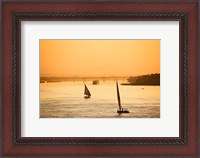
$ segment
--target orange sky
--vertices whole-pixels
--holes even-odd
[[[145,74],[156,73],[160,73],[160,40],[40,40],[40,76],[77,76],[81,77],[94,76],[132,76]]]

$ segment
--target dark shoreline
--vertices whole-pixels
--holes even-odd
[[[128,86],[160,86],[160,84],[141,84],[127,83],[122,83],[119,85]]]

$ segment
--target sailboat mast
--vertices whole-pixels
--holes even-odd
[[[119,108],[121,111],[121,103],[119,90],[118,83],[116,80],[117,93],[117,96]]]

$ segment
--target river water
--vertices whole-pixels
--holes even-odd
[[[93,85],[91,80],[85,82],[91,94],[91,98],[87,99],[84,98],[84,83],[79,81],[73,82],[64,82],[44,83],[40,83],[40,117],[43,118],[160,118],[160,86],[131,86],[119,85],[124,81],[118,81],[122,107],[128,109],[130,113],[126,113],[118,114],[117,112],[118,106],[117,97],[116,84],[114,80],[108,81],[100,81],[100,85]]]

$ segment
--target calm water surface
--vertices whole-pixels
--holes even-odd
[[[160,118],[160,86],[123,86],[119,84],[124,81],[118,81],[119,85],[120,94],[122,107],[128,109],[130,113],[126,113],[118,114],[117,112],[118,106],[117,97],[116,84],[114,80],[112,81],[100,81],[100,85],[93,85],[91,81],[85,82],[91,94],[91,98],[87,99],[84,98],[84,86],[83,82],[78,81],[74,82],[68,82],[46,83],[40,83],[40,118],[53,118],[57,117],[62,118],[126,118],[124,117],[133,118]]]

